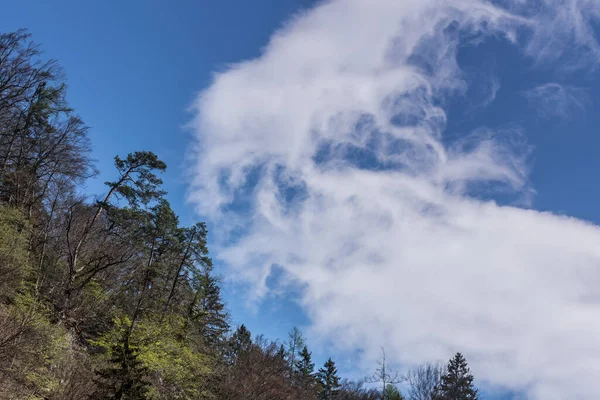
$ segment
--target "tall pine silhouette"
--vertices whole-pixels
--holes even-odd
[[[314,370],[314,364],[311,358],[311,352],[308,351],[307,346],[304,346],[302,350],[299,355],[300,359],[296,363],[296,372],[301,375],[305,377],[312,377]]]
[[[295,369],[295,379],[302,391],[304,391],[307,396],[311,397],[316,394],[316,382],[314,372],[314,367],[315,365],[312,361],[311,354],[305,345],[299,354],[299,358],[296,362]]]
[[[446,372],[442,377],[440,386],[437,389],[433,400],[479,400],[478,391],[473,384],[473,376],[470,372],[465,359],[461,353],[457,353],[449,362]]]
[[[325,363],[323,367],[319,369],[317,375],[317,379],[319,387],[319,400],[329,400],[333,399],[335,395],[339,392],[340,384],[340,379],[337,373],[337,369],[333,360],[330,357]]]

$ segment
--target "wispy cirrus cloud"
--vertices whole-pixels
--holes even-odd
[[[572,70],[584,68],[596,68],[600,57],[600,47],[594,31],[594,25],[600,17],[600,10],[597,0],[518,0],[504,2],[514,11],[531,17],[531,29],[527,33],[527,41],[524,47],[530,56],[540,65],[546,61],[569,60],[562,66]]]
[[[590,104],[590,100],[589,96],[585,90],[579,87],[561,84],[554,82],[549,82],[530,89],[524,92],[524,96],[529,102],[531,106],[541,117],[565,119],[574,115],[582,115]]]
[[[384,344],[394,359],[406,366],[432,359],[443,359],[458,350],[466,353],[482,381],[524,392],[532,399],[594,399],[599,392],[600,346],[599,298],[594,294],[600,275],[600,228],[575,219],[478,200],[473,194],[483,191],[518,197],[530,194],[527,157],[530,149],[521,133],[483,127],[449,143],[444,137],[448,116],[444,105],[455,95],[465,92],[467,84],[456,60],[459,45],[492,36],[504,38],[537,60],[570,62],[559,54],[566,44],[593,58],[598,49],[585,16],[597,17],[597,2],[572,1],[567,15],[552,1],[488,3],[484,1],[378,0],[327,1],[301,15],[276,32],[260,57],[240,63],[215,76],[213,83],[197,98],[193,125],[197,135],[190,199],[216,222],[223,239],[215,254],[240,278],[254,287],[249,296],[261,297],[268,292],[267,280],[274,264],[303,289],[300,302],[311,319],[314,338],[335,339],[340,349],[363,348],[367,359]],[[564,24],[550,36],[545,25],[555,20]]]

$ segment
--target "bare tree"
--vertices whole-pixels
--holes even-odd
[[[291,376],[298,355],[305,344],[305,340],[300,330],[296,326],[289,332],[288,336],[289,336],[287,348],[287,360],[289,365],[290,375]]]
[[[66,179],[75,184],[96,173],[89,158],[90,147],[87,135],[87,128],[66,102],[66,87],[62,80],[62,75],[55,61],[42,62],[39,58],[40,51],[36,45],[30,41],[30,36],[24,29],[19,31],[0,35],[0,200],[21,208],[30,219],[39,211],[52,183]]]
[[[259,400],[312,400],[314,396],[308,395],[293,385],[291,381],[287,379],[288,367],[278,354],[278,347],[276,343],[270,342],[259,336],[247,351],[239,353],[235,365],[225,372],[218,390],[217,398],[224,400],[244,400],[248,399]]]
[[[376,389],[372,388],[368,389],[363,388],[363,383],[344,380],[341,384],[339,391],[334,398],[336,400],[379,400],[380,396]]]
[[[382,383],[382,400],[386,400],[386,390],[388,385],[392,385],[397,384],[403,381],[403,379],[397,371],[390,374],[386,359],[386,354],[383,346],[381,349],[382,353],[382,357],[380,361],[378,361],[379,366],[373,375],[365,380],[366,383]]]
[[[407,392],[408,400],[432,400],[434,397],[435,391],[438,386],[445,371],[444,366],[440,363],[427,363],[410,370],[407,374],[405,378],[408,387]]]

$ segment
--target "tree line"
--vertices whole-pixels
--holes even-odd
[[[0,35],[0,399],[94,399],[353,400],[450,400],[477,399],[478,395],[464,357],[458,353],[446,367],[428,363],[401,377],[391,375],[384,356],[376,375],[359,383],[340,378],[334,361],[330,359],[317,369],[300,330],[293,329],[286,343],[273,342],[259,335],[253,337],[244,325],[233,327],[220,292],[220,286],[207,247],[207,226],[202,222],[183,227],[165,196],[160,175],[167,167],[153,152],[139,151],[114,159],[113,181],[106,182],[106,193],[95,196],[82,192],[85,180],[97,174],[91,155],[88,128],[67,102],[64,78],[56,60],[44,61],[41,51],[25,29]]]

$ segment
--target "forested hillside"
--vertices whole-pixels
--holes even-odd
[[[419,367],[402,378],[390,372],[384,359],[374,376],[362,384],[341,379],[331,358],[321,367],[315,366],[301,333],[295,328],[284,341],[274,342],[234,324],[228,316],[206,244],[208,231],[203,222],[183,227],[166,199],[160,176],[167,167],[153,152],[143,151],[117,156],[104,193],[84,193],[82,184],[96,173],[85,124],[69,106],[63,77],[56,61],[46,60],[25,30],[0,35],[0,336],[0,399],[257,399],[349,399],[474,399],[478,397],[464,359],[459,353],[446,368],[436,364]]]

